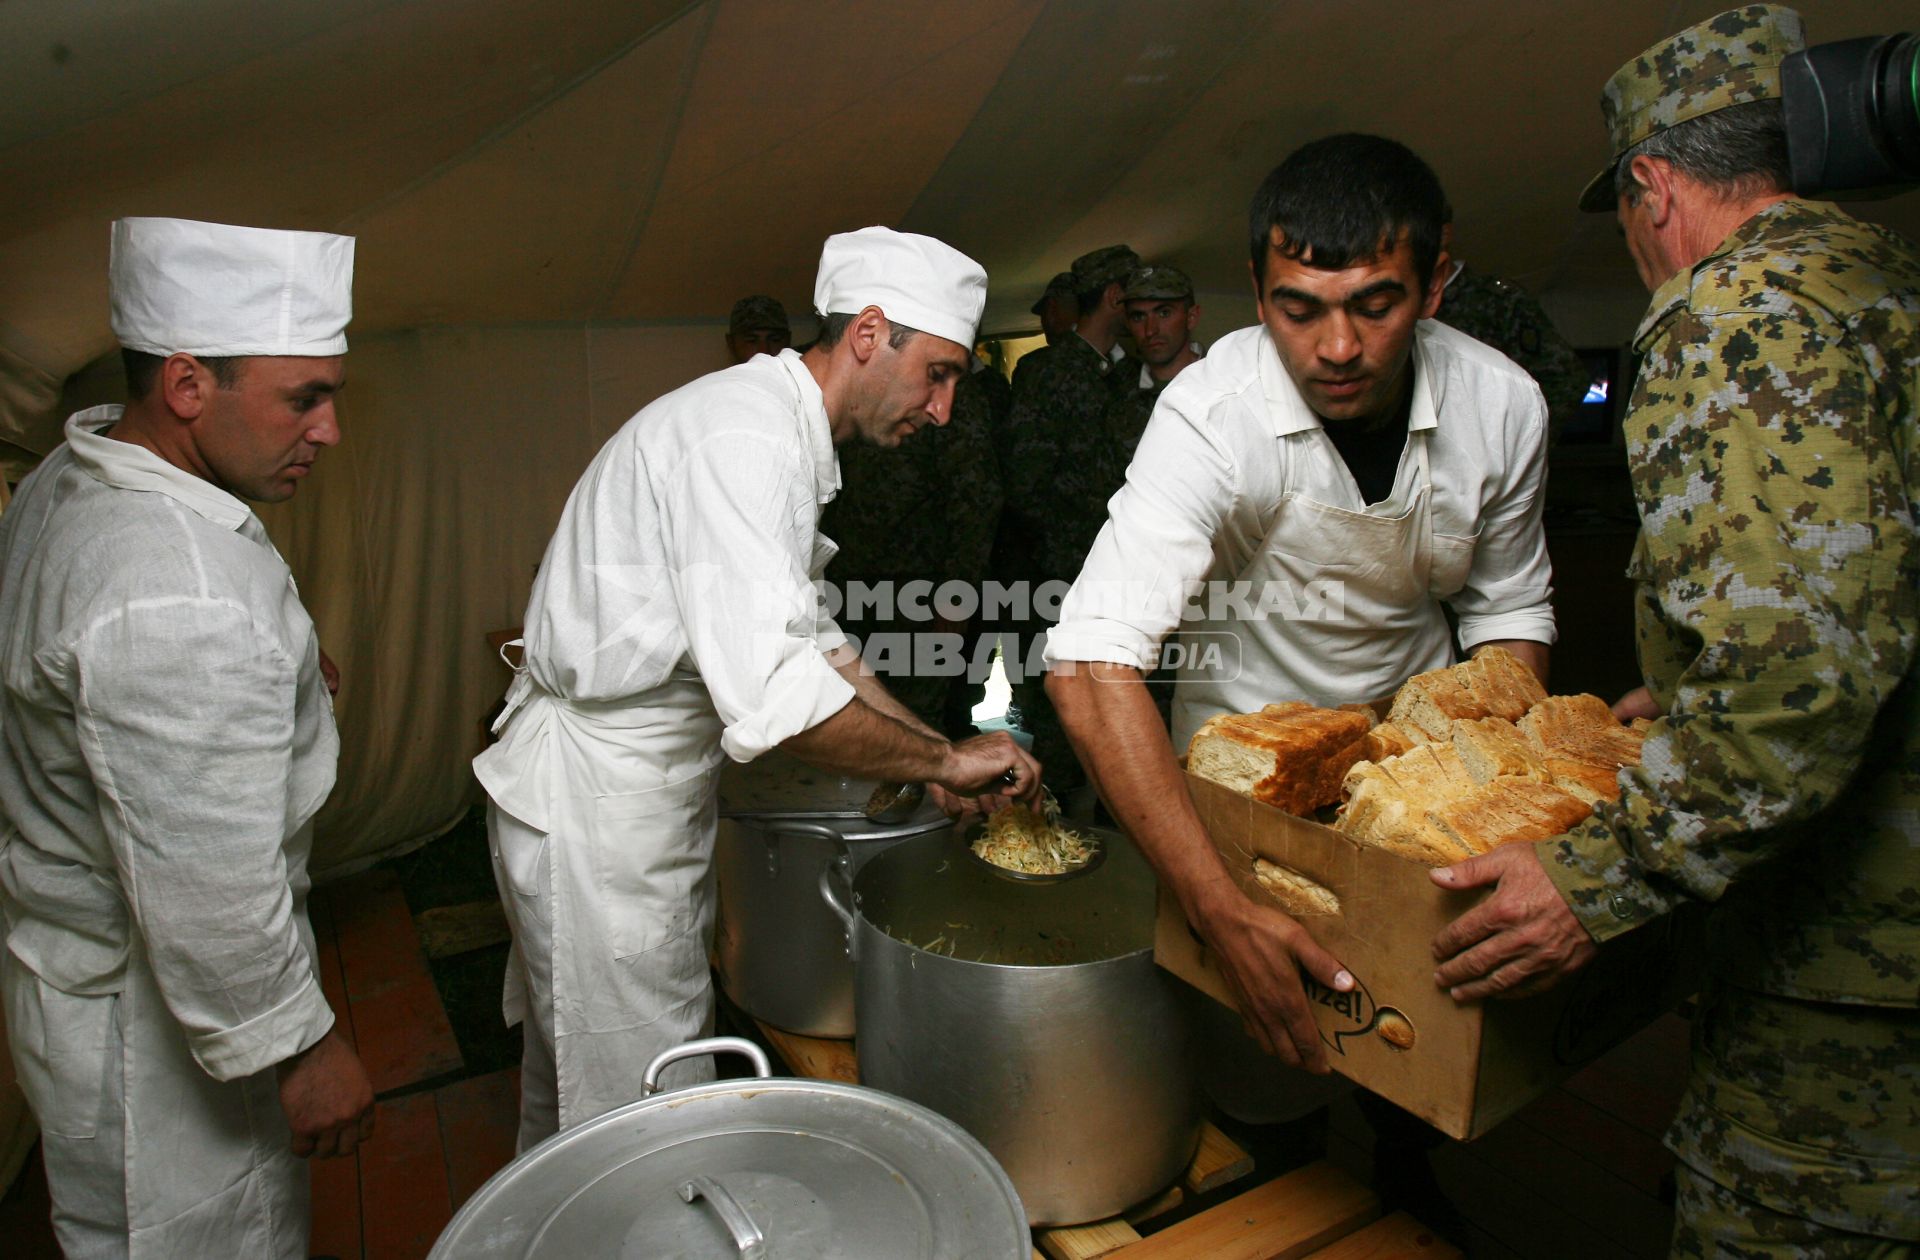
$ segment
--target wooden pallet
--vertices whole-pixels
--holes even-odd
[[[1204,1125],[1198,1151],[1181,1181],[1153,1199],[1109,1221],[1036,1231],[1034,1260],[1445,1260],[1462,1254],[1405,1213],[1385,1217],[1373,1192],[1324,1160],[1273,1179],[1188,1218],[1144,1236],[1139,1229],[1183,1203],[1187,1194],[1206,1194],[1251,1174],[1254,1161],[1234,1142],[1210,1123]],[[852,1041],[805,1038],[756,1021],[763,1034],[797,1075],[858,1083],[857,1058]]]

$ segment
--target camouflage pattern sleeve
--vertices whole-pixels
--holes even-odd
[[[1595,939],[1605,940],[1689,900],[1716,901],[1733,881],[1820,832],[1793,826],[1837,803],[1862,765],[1878,713],[1913,665],[1917,614],[1912,577],[1920,568],[1912,508],[1872,369],[1849,331],[1817,308],[1784,300],[1761,279],[1740,299],[1703,312],[1687,305],[1684,273],[1656,295],[1653,336],[1626,423],[1642,529],[1632,572],[1643,672],[1667,715],[1648,732],[1641,767],[1624,773],[1622,798],[1571,835],[1540,842],[1539,852],[1559,890]]]

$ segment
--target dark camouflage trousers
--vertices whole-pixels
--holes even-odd
[[[1704,1257],[1909,1255],[1920,1236],[1920,1009],[1815,1003],[1719,984],[1705,994],[1694,1024],[1691,1078],[1667,1140],[1691,1177],[1682,1181],[1673,1254]]]

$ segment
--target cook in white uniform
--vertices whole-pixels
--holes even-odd
[[[966,370],[987,282],[978,264],[932,238],[870,228],[827,240],[814,291],[824,333],[804,355],[790,349],[701,378],[645,407],[605,445],[575,488],[542,563],[526,616],[525,659],[497,728],[503,737],[474,763],[490,798],[489,833],[515,947],[505,994],[508,1022],[524,1022],[520,1148],[636,1098],[643,1067],[656,1053],[711,1031],[713,1004],[707,957],[712,924],[716,778],[722,755],[747,762],[777,745],[813,764],[861,776],[975,790],[1013,769],[1015,796],[1038,792],[1037,766],[1003,733],[952,744],[912,717],[861,664],[812,592],[834,546],[816,532],[821,509],[839,489],[836,444],[853,439],[894,446],[925,424],[947,422],[955,383]],[[712,1065],[702,1058],[669,1070],[669,1084],[704,1079]]]
[[[66,440],[25,480],[0,525],[0,814],[0,984],[18,1077],[41,1128],[57,1238],[68,1257],[306,1257],[308,1172],[296,1155],[345,1153],[372,1130],[373,1100],[366,1076],[321,993],[305,906],[311,819],[333,787],[338,743],[314,629],[281,559],[245,502],[288,499],[322,448],[340,440],[332,398],[342,384],[353,248],[350,237],[135,218],[114,224],[110,268],[113,326],[127,359],[129,403],[82,411],[67,421]]]
[[[1441,604],[1451,605],[1466,649],[1500,643],[1544,675],[1554,628],[1543,524],[1545,405],[1527,373],[1492,349],[1432,320],[1446,266],[1440,238],[1447,207],[1438,180],[1418,157],[1395,142],[1350,134],[1306,145],[1272,173],[1253,199],[1251,267],[1261,325],[1226,336],[1164,390],[1104,526],[1048,639],[1049,693],[1115,817],[1141,844],[1243,998],[1242,1013],[1263,1047],[1291,1064],[1327,1071],[1296,969],[1343,990],[1352,979],[1285,914],[1253,904],[1233,883],[1195,815],[1174,757],[1206,717],[1294,698],[1325,705],[1387,697],[1411,674],[1451,663],[1455,647]],[[1171,745],[1140,678],[1168,633],[1178,628],[1189,652],[1220,651],[1186,662],[1175,687]]]

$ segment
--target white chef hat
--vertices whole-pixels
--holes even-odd
[[[854,314],[868,306],[878,306],[890,320],[971,348],[985,303],[987,274],[977,262],[935,238],[875,226],[830,236],[823,247],[813,302],[819,314]]]
[[[345,327],[350,318],[354,238],[326,233],[264,229],[148,216],[117,220],[112,227],[110,266],[111,327],[123,348],[158,355],[329,357],[346,353]]]

